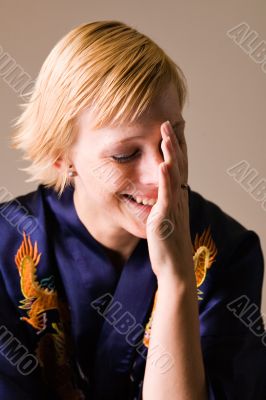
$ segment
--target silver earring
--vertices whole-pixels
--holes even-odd
[[[71,169],[69,169],[67,173],[68,175],[68,177],[73,178],[71,177],[77,176],[77,172]],[[69,168],[72,168],[72,165],[70,165]]]

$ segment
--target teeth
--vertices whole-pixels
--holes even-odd
[[[134,197],[134,196],[126,194],[123,194],[130,198],[135,200],[138,204],[153,206],[156,203],[157,199],[151,199],[143,198],[139,196]]]
[[[133,198],[137,201],[136,202],[140,204],[153,206],[156,202],[156,200],[154,199],[141,198],[140,196],[135,197],[137,198]]]

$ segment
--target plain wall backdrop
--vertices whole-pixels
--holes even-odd
[[[266,89],[266,52],[263,44],[266,39],[266,0],[226,0],[222,2],[217,0],[187,1],[183,0],[145,1],[100,0],[94,1],[75,0],[71,2],[62,0],[24,1],[0,0],[0,53],[6,52],[21,70],[28,74],[29,78],[34,81],[44,60],[56,42],[70,30],[80,24],[97,20],[114,19],[127,23],[154,39],[174,60],[183,70],[187,78],[189,87],[189,101],[184,110],[189,157],[189,183],[191,188],[217,204],[226,212],[246,227],[255,231],[259,235],[265,258],[266,240],[265,222],[266,218],[266,193],[262,186],[266,179],[265,151],[266,147],[265,131]],[[9,148],[11,125],[20,112],[18,105],[22,102],[20,94],[12,84],[3,78],[3,70],[0,79],[0,114],[1,128],[0,165],[1,176],[0,187],[5,188],[14,196],[26,193],[35,189],[37,184],[24,182],[28,177],[24,172],[17,170],[27,165],[21,159],[21,154]],[[235,177],[227,170],[241,162],[253,180],[249,179],[240,183],[241,174]],[[243,31],[234,39],[232,29],[242,23]],[[250,193],[261,180],[262,194]],[[262,312],[266,313],[266,283],[263,296]],[[254,50],[260,44],[261,52]]]

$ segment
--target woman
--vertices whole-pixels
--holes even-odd
[[[265,366],[265,348],[262,344],[264,335],[255,335],[240,318],[244,310],[243,293],[251,305],[257,306],[256,324],[264,332],[259,310],[263,273],[263,260],[259,238],[188,186],[188,163],[182,111],[186,97],[186,84],[182,71],[151,39],[119,21],[101,21],[81,25],[74,29],[58,42],[44,62],[30,98],[17,122],[12,147],[23,150],[25,159],[32,163],[26,170],[31,174],[31,180],[41,182],[36,191],[1,204],[1,355],[1,376],[0,391],[2,398],[23,399],[172,399],[264,399],[266,392],[260,372]]]

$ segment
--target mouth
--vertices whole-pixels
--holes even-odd
[[[135,199],[132,195],[128,194],[122,194],[122,196],[127,204],[129,204],[136,208],[139,212],[141,211],[145,213],[149,213],[156,202],[157,201],[153,200],[147,201],[145,198],[142,202],[139,198]],[[145,203],[150,203],[148,204],[143,204]]]

